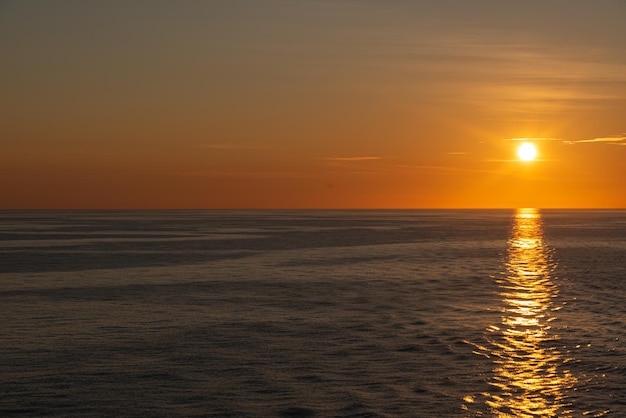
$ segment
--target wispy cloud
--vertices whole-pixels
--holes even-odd
[[[196,146],[196,148],[201,148],[219,150],[252,150],[265,148],[261,145],[249,144],[223,143],[208,143],[206,144],[201,144]]]
[[[179,173],[184,176],[195,177],[218,178],[256,178],[254,179],[262,178],[266,179],[281,178],[311,178],[316,176],[311,173],[299,172],[275,172],[253,171],[195,171]]]
[[[563,141],[563,139],[559,138],[536,137],[520,137],[518,138],[507,138],[504,140],[511,141],[527,141],[531,142],[536,141]]]
[[[601,137],[589,139],[573,140],[563,141],[568,144],[585,143],[607,143],[619,145],[626,145],[626,134],[617,135],[606,137]]]
[[[459,167],[445,166],[423,165],[400,164],[395,166],[396,167],[411,171],[433,171],[456,172],[462,172],[485,173],[491,173],[496,172],[492,170],[476,169]]]
[[[448,152],[447,155],[466,155],[470,153],[467,152]]]
[[[526,141],[530,142],[541,141],[557,141],[566,144],[591,143],[606,143],[616,145],[626,145],[626,134],[621,134],[617,135],[603,137],[599,137],[587,139],[576,139],[572,140],[560,138],[527,137],[513,138],[506,138],[505,141]]]
[[[519,163],[521,159],[500,159],[491,158],[487,159],[483,159],[482,161],[484,162],[493,163]],[[546,159],[536,158],[532,160],[534,161],[532,162],[551,162],[558,161],[560,160],[554,159]]]
[[[381,158],[382,157],[374,156],[351,156],[349,157],[326,157],[325,160],[330,161],[365,161],[380,160]]]

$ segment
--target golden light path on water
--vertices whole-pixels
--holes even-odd
[[[555,266],[550,249],[544,244],[541,216],[537,209],[518,209],[515,215],[511,236],[508,242],[506,273],[498,283],[503,302],[501,325],[488,327],[491,350],[490,357],[494,359],[493,375],[489,382],[493,390],[486,394],[486,402],[495,417],[537,417],[570,416],[572,412],[568,409],[567,392],[577,381],[567,367],[568,360],[558,350],[558,336],[551,331],[551,324],[559,308],[552,303],[559,291],[552,279],[552,274]]]

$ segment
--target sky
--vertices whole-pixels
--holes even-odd
[[[622,0],[431,0],[170,0],[0,0],[0,209],[271,208],[626,208],[626,1]],[[515,153],[523,138],[537,147],[537,160],[524,162]]]

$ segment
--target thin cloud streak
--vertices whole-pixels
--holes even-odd
[[[590,139],[576,140],[564,141],[569,144],[584,143],[609,143],[614,144],[619,143],[616,145],[626,145],[626,135],[622,134],[623,135],[619,135],[608,137],[601,137]]]
[[[471,169],[458,167],[442,166],[420,165],[396,165],[396,167],[421,171],[433,171],[456,172],[461,172],[484,173],[494,173],[497,171],[491,170]]]
[[[252,178],[256,179],[261,178],[269,179],[278,178],[309,178],[318,177],[315,175],[310,173],[296,172],[264,172],[260,171],[256,172],[240,171],[197,171],[193,172],[179,173],[184,176],[195,177],[218,178],[242,178],[240,179]]]
[[[366,161],[381,160],[381,157],[373,156],[355,156],[351,157],[326,157],[325,160],[330,161]]]
[[[530,142],[547,141],[554,141],[561,142],[564,144],[593,143],[605,143],[617,145],[626,145],[626,134],[620,134],[612,136],[604,137],[600,137],[588,139],[584,139],[570,140],[559,138],[528,137],[510,138],[506,138],[505,141],[526,141]]]
[[[196,148],[212,149],[217,150],[254,150],[266,148],[260,145],[244,144],[240,144],[218,143],[211,143],[198,145],[197,144]]]
[[[520,163],[524,164],[528,163],[527,161],[523,161],[519,159],[484,159],[483,162],[498,163]],[[532,163],[539,162],[552,162],[559,161],[561,160],[553,159],[540,159],[536,158],[532,160]]]
[[[504,140],[511,141],[527,141],[531,142],[536,141],[564,141],[560,138],[556,138],[538,137],[521,137],[517,138],[508,138]]]

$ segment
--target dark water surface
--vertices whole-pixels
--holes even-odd
[[[0,219],[0,416],[71,416],[394,417],[439,417],[626,416],[626,211],[480,211],[3,211]]]

